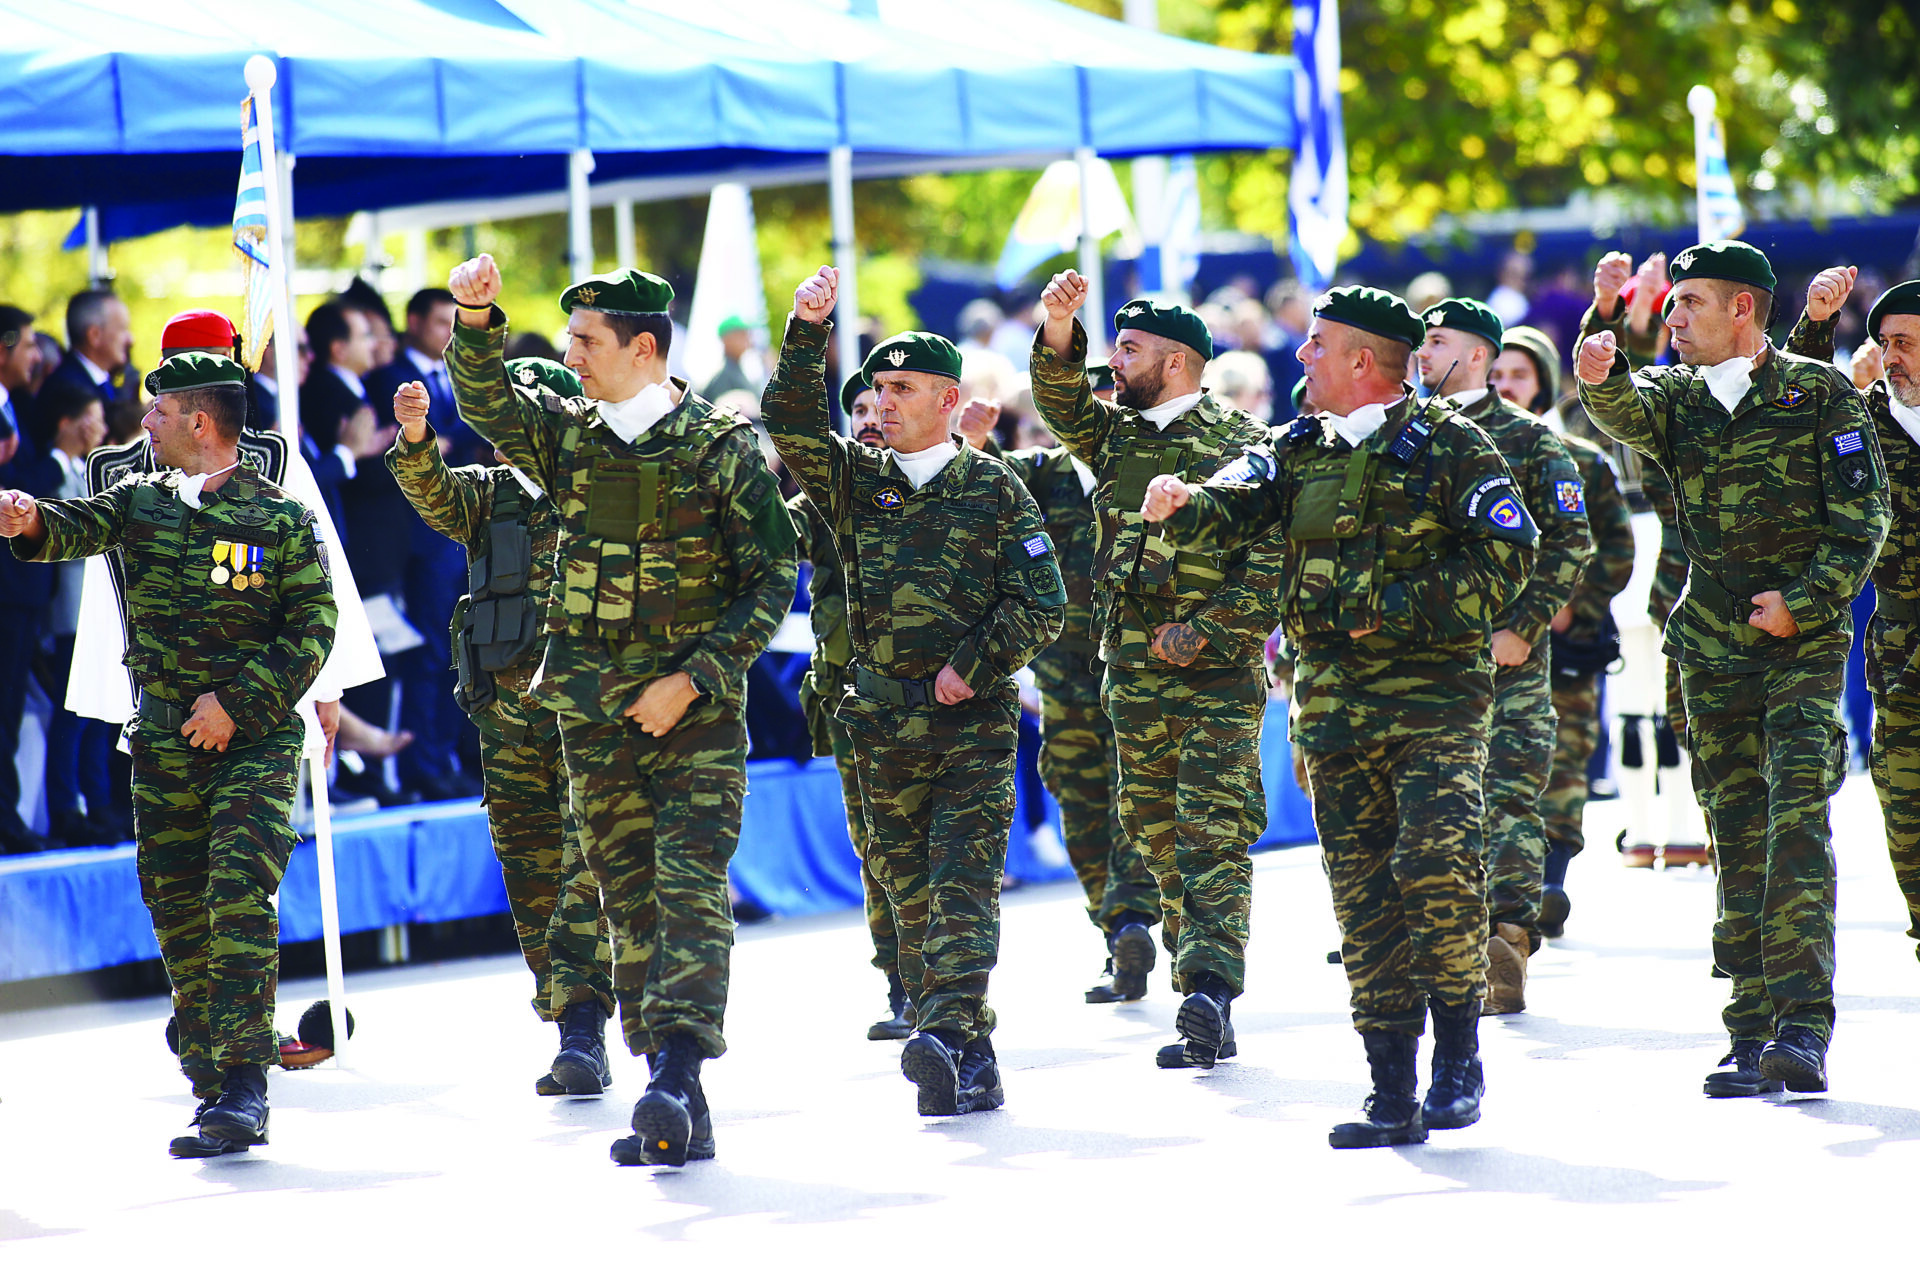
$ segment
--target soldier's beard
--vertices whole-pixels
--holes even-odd
[[[1889,365],[1884,372],[1890,393],[1903,405],[1909,408],[1920,408],[1920,380],[1908,373],[1899,370]]]
[[[1156,368],[1150,373],[1140,372],[1125,376],[1116,374],[1115,402],[1123,407],[1138,410],[1154,407],[1162,398],[1165,385],[1164,368]]]

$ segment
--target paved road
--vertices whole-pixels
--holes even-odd
[[[644,1084],[644,1068],[622,1059],[607,1100],[538,1100],[530,1086],[552,1055],[554,1034],[527,1014],[530,983],[516,962],[499,958],[353,976],[359,1032],[348,1068],[273,1075],[274,1142],[246,1157],[175,1163],[163,1153],[191,1109],[161,1041],[164,1001],[147,1000],[0,1016],[0,1278],[306,1275],[550,1276],[587,1274],[808,1275],[1140,1276],[1238,1274],[1704,1276],[1819,1262],[1912,1275],[1911,1207],[1920,1176],[1920,978],[1865,778],[1852,778],[1837,804],[1842,869],[1841,1016],[1826,1098],[1705,1101],[1698,1084],[1725,1046],[1716,1017],[1725,986],[1707,975],[1713,881],[1703,870],[1630,871],[1598,852],[1576,862],[1568,936],[1536,957],[1529,1013],[1483,1025],[1490,1093],[1484,1122],[1413,1149],[1334,1153],[1324,1134],[1365,1096],[1364,1057],[1348,1022],[1327,892],[1312,849],[1258,857],[1250,993],[1235,1010],[1243,1057],[1207,1075],[1155,1070],[1151,1053],[1169,1038],[1175,1002],[1161,980],[1138,1006],[1091,1008],[1078,995],[1098,969],[1099,943],[1065,887],[1010,895],[995,989],[1009,1106],[989,1116],[923,1121],[890,1047],[863,1040],[883,990],[852,914],[747,929],[737,950],[730,1054],[708,1068],[721,1158],[680,1172],[616,1168],[604,1155]],[[321,985],[303,981],[282,991],[282,1009],[302,1009]],[[1618,818],[1596,805],[1591,828],[1607,849]]]

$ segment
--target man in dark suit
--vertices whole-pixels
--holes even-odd
[[[129,312],[124,300],[110,290],[92,289],[73,295],[66,309],[69,349],[63,361],[49,376],[48,382],[64,380],[96,391],[106,404],[140,403],[140,373],[131,363],[130,357],[134,339]]]
[[[45,607],[52,597],[56,580],[52,566],[21,563],[8,555],[0,565],[0,853],[31,853],[45,846],[18,817],[20,786],[15,762],[31,664],[40,647]],[[31,314],[13,306],[0,306],[0,488],[23,490],[37,496],[55,496],[61,483],[59,466],[35,437],[26,395],[40,358]]]

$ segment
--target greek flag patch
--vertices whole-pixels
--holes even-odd
[[[1861,432],[1856,430],[1844,433],[1833,438],[1833,445],[1836,457],[1843,457],[1862,450],[1865,448]]]
[[[1051,549],[1046,534],[1036,534],[1025,540],[1022,544],[1030,558],[1037,559],[1041,558],[1049,553]]]

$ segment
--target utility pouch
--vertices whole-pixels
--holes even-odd
[[[1357,449],[1349,457],[1343,473],[1324,472],[1307,478],[1295,502],[1287,537],[1296,541],[1351,538],[1362,528],[1372,474],[1379,455]]]
[[[594,461],[587,505],[587,533],[593,539],[610,542],[632,543],[639,534],[657,524],[660,516],[661,465],[657,462],[637,463],[597,457]]]

